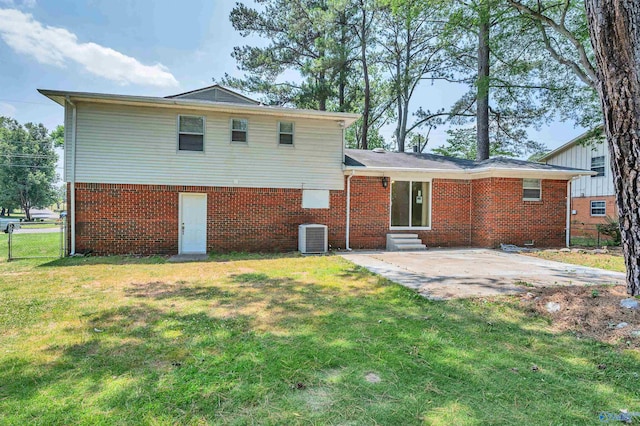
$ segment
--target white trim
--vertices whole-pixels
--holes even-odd
[[[270,106],[237,104],[226,102],[201,101],[190,99],[149,97],[85,92],[78,92],[38,89],[39,93],[62,105],[65,96],[73,97],[77,101],[83,101],[123,105],[148,106],[159,108],[178,108],[214,111],[240,115],[249,113],[257,115],[279,116],[327,120],[335,121],[337,126],[339,122],[344,122],[347,128],[360,118],[360,114],[344,113]]]
[[[401,181],[409,182],[410,193],[409,194],[410,203],[409,208],[409,224],[412,220],[412,190],[412,182],[429,183],[429,226],[425,227],[401,226],[391,226],[392,214],[392,187],[394,178],[390,176],[389,189],[389,230],[423,231],[421,230],[427,231],[432,229],[432,206],[433,184],[432,179],[428,178],[421,180],[408,180],[397,179]]]
[[[198,153],[203,154],[205,153],[206,137],[205,135],[206,131],[206,116],[195,115],[181,114],[177,114],[177,131],[176,148],[176,152],[181,154],[186,153]],[[202,151],[188,150],[180,150],[180,134],[191,135],[202,135]],[[182,117],[201,118],[203,127],[202,129],[202,133],[188,132],[180,132],[180,122]]]
[[[205,221],[209,222],[208,221],[208,199],[206,193],[199,193],[186,192],[182,193],[179,193],[179,199],[178,222],[178,254],[206,254],[207,240],[207,228],[205,225],[205,249],[204,253],[196,252],[186,252],[182,250],[182,220],[183,208],[182,203],[184,195],[191,196],[203,196],[205,199]]]
[[[344,174],[347,175],[353,171],[356,176],[368,176],[377,177],[388,176],[392,174],[396,177],[408,180],[421,180],[426,174],[430,178],[455,179],[461,179],[470,180],[487,178],[491,177],[514,178],[529,178],[553,180],[567,180],[577,176],[591,176],[596,172],[575,170],[567,171],[514,168],[487,168],[464,170],[465,169],[452,170],[417,168],[407,168],[395,167],[391,168],[379,167],[364,167],[344,166]]]
[[[70,227],[70,256],[74,256],[76,253],[76,196],[75,192],[76,170],[76,149],[77,117],[77,106],[66,96],[66,102],[73,107],[72,114],[71,144],[72,148],[72,154],[70,184],[71,195],[70,196],[70,204],[68,212]]]
[[[231,117],[229,121],[229,144],[248,145],[249,143],[249,118]],[[245,133],[245,141],[233,141],[233,134],[234,130],[239,132],[244,131]],[[246,124],[246,130],[236,129],[233,128],[233,124],[234,120],[237,121],[244,121]]]
[[[280,147],[291,148],[295,148],[295,123],[294,121],[290,121],[278,120],[277,123],[277,145]],[[292,140],[292,144],[284,144],[280,142],[280,136],[284,134],[285,135],[291,135]],[[280,127],[282,123],[291,124],[292,126],[292,132],[290,133],[286,132],[282,132]]]
[[[523,201],[542,201],[542,181],[544,180],[537,178],[522,178]],[[539,197],[535,198],[528,198],[524,197],[524,190],[538,190],[539,192]],[[538,187],[525,186],[525,181],[527,180],[537,180],[538,182]]]
[[[590,216],[593,217],[606,217],[606,200],[590,200]],[[604,214],[593,214],[593,208],[594,210],[593,203],[603,203],[604,205]],[[600,209],[602,208],[597,208]]]

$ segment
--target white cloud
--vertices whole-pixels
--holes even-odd
[[[95,75],[124,84],[135,84],[167,87],[178,86],[178,82],[165,66],[158,64],[150,66],[140,63],[137,59],[123,54],[113,49],[91,42],[83,43],[79,42],[76,35],[63,28],[46,26],[35,20],[32,15],[13,9],[0,9],[0,37],[16,52],[31,56],[40,63],[63,67],[70,61],[74,61],[83,67],[87,71]]]
[[[27,8],[34,8],[36,5],[36,0],[23,0],[19,3],[23,6]],[[14,0],[0,0],[0,4],[3,4],[7,6],[14,7],[18,6],[19,4]]]
[[[15,114],[17,110],[16,107],[10,104],[6,103],[0,102],[0,116],[11,117],[11,118],[15,117]]]

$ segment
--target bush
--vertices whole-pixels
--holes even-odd
[[[611,238],[616,245],[619,245],[621,242],[621,234],[619,225],[619,221],[607,216],[605,221],[608,223],[600,224],[596,226],[599,233],[600,233]]]

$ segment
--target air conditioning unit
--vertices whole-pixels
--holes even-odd
[[[326,253],[328,250],[328,233],[326,225],[316,224],[303,224],[299,226],[299,251],[304,254],[311,253]]]

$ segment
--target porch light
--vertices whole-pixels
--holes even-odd
[[[386,189],[388,186],[389,181],[387,177],[382,177],[381,181],[382,185],[382,187]]]

